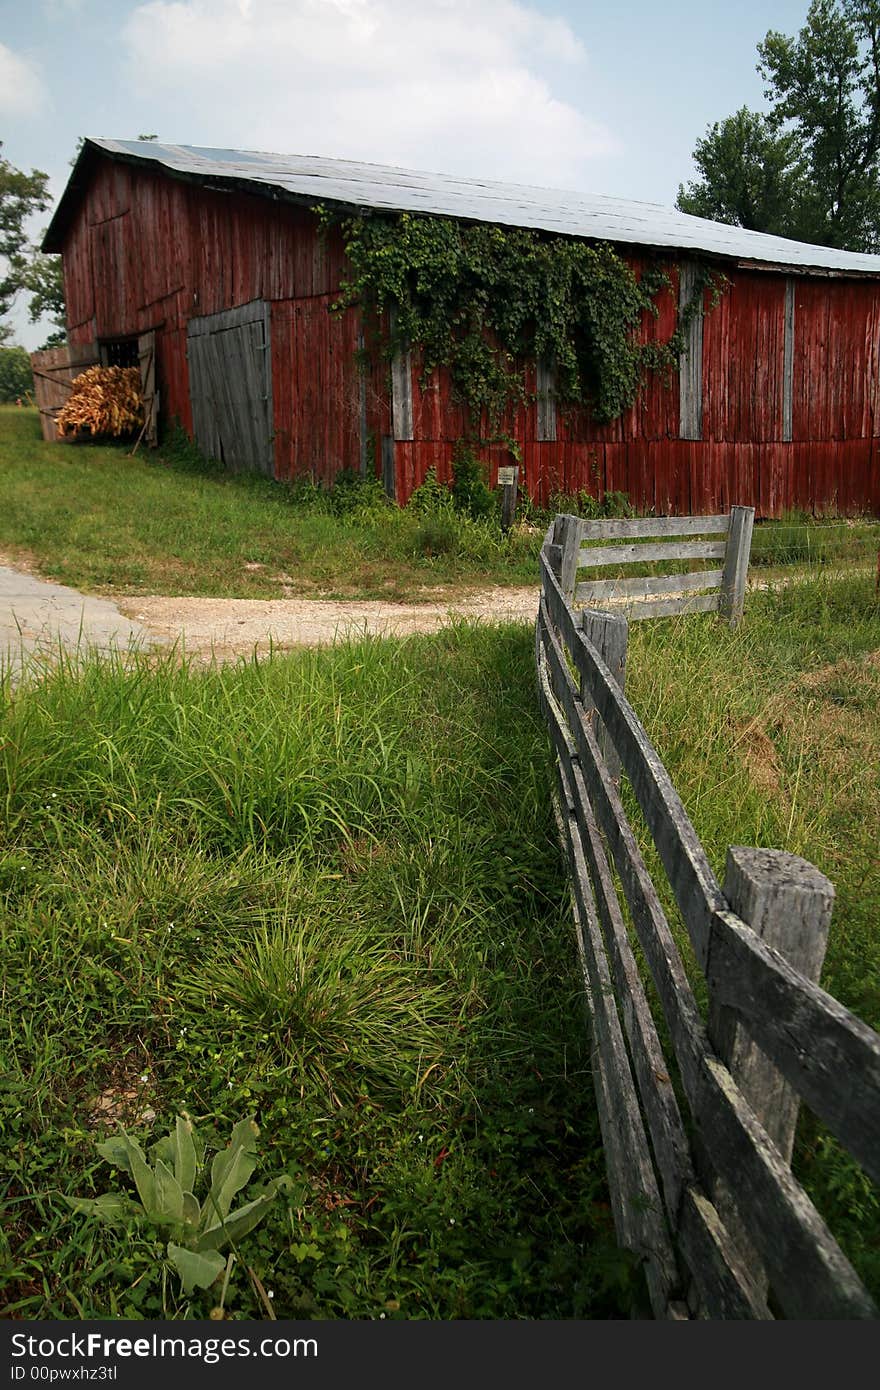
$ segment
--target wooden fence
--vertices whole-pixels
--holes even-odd
[[[822,874],[798,857],[767,849],[730,848],[722,890],[667,773],[623,691],[627,620],[595,609],[575,613],[572,600],[583,532],[576,519],[556,518],[541,555],[542,591],[536,630],[536,654],[540,700],[557,753],[559,831],[569,860],[578,941],[593,1025],[595,1086],[618,1240],[642,1259],[654,1314],[661,1318],[876,1318],[878,1309],[790,1169],[795,1122],[802,1099],[876,1182],[880,1180],[880,1037],[817,985],[835,890]],[[706,1017],[700,1010],[673,932],[622,801],[619,775],[625,775],[656,849],[708,992]],[[721,598],[722,610],[735,614],[736,600]]]
[[[57,416],[69,398],[73,381],[90,366],[111,364],[106,348],[67,344],[29,354],[34,378],[35,398],[40,417],[42,436],[46,441],[57,441]],[[145,420],[141,435],[153,447],[158,441],[159,393],[156,384],[155,351],[155,333],[150,331],[139,336],[136,345],[145,415]]]
[[[35,399],[39,412],[43,440],[56,441],[58,436],[56,422],[57,416],[69,397],[72,384],[75,378],[89,366],[96,365],[98,359],[91,350],[82,353],[64,345],[32,353],[30,357],[34,378]]]
[[[560,581],[564,592],[576,603],[624,606],[630,620],[700,611],[719,611],[735,624],[742,615],[755,508],[735,506],[729,514],[695,517],[636,518],[620,520],[588,520],[566,515],[555,519],[553,542],[560,547]],[[576,583],[579,569],[618,568],[670,561],[689,561],[721,560],[717,569],[630,577],[614,577]]]

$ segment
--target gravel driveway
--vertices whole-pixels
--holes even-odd
[[[31,653],[50,655],[59,649],[125,650],[131,646],[162,648],[178,643],[183,651],[203,659],[228,659],[274,649],[327,644],[350,635],[395,635],[436,630],[456,615],[472,620],[534,622],[538,604],[538,588],[488,588],[465,597],[406,604],[377,601],[272,600],[122,596],[115,601],[88,595],[7,566],[0,566],[0,657],[17,665]]]

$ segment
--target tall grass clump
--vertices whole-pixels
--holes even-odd
[[[453,627],[432,638],[362,643],[198,672],[171,655],[62,663],[5,691],[0,757],[3,989],[0,1188],[3,1302],[13,1317],[207,1317],[217,1291],[182,1294],[146,1226],[119,1232],[69,1208],[63,1197],[96,1198],[114,1182],[94,1143],[122,1124],[145,1148],[186,1110],[210,1144],[245,1115],[257,1116],[265,1171],[286,1180],[260,1226],[239,1243],[224,1307],[235,1317],[262,1316],[261,1283],[279,1317],[588,1317],[625,1315],[641,1296],[628,1259],[615,1248],[591,1093],[589,1054],[566,895],[549,807],[549,753],[533,697],[533,647],[526,629]]]

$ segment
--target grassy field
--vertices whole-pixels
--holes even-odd
[[[401,599],[427,597],[440,586],[451,591],[487,584],[533,584],[543,531],[518,529],[503,539],[499,525],[458,515],[430,516],[389,504],[378,487],[342,486],[330,496],[307,485],[292,489],[252,475],[231,475],[201,461],[193,449],[176,441],[156,453],[145,449],[129,459],[129,445],[46,443],[41,439],[36,411],[0,405],[0,551],[31,564],[39,574],[87,591],[266,598],[291,595]]]
[[[151,1227],[120,1233],[68,1208],[62,1194],[88,1196],[128,1186],[95,1152],[95,1141],[120,1121],[145,1143],[165,1133],[182,1107],[223,1138],[232,1122],[254,1112],[261,1126],[259,1180],[286,1173],[292,1186],[239,1246],[224,1304],[232,1316],[264,1316],[269,1290],[279,1317],[616,1317],[642,1306],[639,1283],[613,1241],[592,1099],[576,958],[549,806],[549,754],[534,702],[532,636],[525,628],[454,628],[432,638],[370,642],[197,673],[171,660],[58,669],[28,689],[7,689],[0,746],[3,1036],[0,1040],[0,1299],[9,1317],[206,1316],[217,1290],[183,1297]],[[755,594],[736,633],[709,617],[634,625],[627,683],[719,873],[728,843],[768,844],[805,854],[833,879],[838,893],[823,984],[876,1027],[880,1022],[880,679],[877,599],[865,577]],[[800,1132],[796,1168],[873,1290],[880,1292],[879,1194],[807,1117]]]
[[[626,1313],[631,1295],[627,1261],[614,1249],[592,1105],[583,1013],[549,805],[547,751],[534,705],[527,636],[522,629],[455,630],[430,640],[363,644],[198,675],[172,663],[57,672],[37,688],[11,694],[5,714],[0,772],[6,814],[3,851],[2,1226],[2,1300],[10,1316],[207,1314],[217,1293],[181,1300],[176,1279],[165,1282],[155,1236],[124,1237],[66,1209],[61,1193],[87,1195],[119,1184],[93,1149],[102,1120],[119,1118],[144,1137],[143,1108],[156,1110],[158,1136],[182,1106],[220,1131],[252,1111],[263,1128],[261,1176],[289,1173],[295,1187],[245,1243],[225,1303],[238,1316],[263,1314],[245,1266],[252,1266],[281,1316],[563,1317]]]
[[[44,444],[35,411],[0,405],[0,551],[46,577],[89,591],[108,593],[270,598],[291,596],[412,600],[454,594],[483,585],[536,584],[538,550],[551,514],[563,510],[592,516],[598,505],[588,494],[553,497],[551,513],[529,512],[505,539],[497,517],[479,521],[451,509],[447,491],[434,488],[404,510],[389,504],[377,485],[362,486],[350,479],[327,493],[306,485],[290,487],[252,476],[232,476],[201,460],[192,447],[176,440],[157,452],[143,450],[130,459],[127,445]],[[799,513],[756,527],[752,558],[755,578],[769,582],[795,571],[817,573],[832,567],[874,566],[880,544],[880,521],[821,522]],[[626,497],[617,493],[602,505],[627,510]]]

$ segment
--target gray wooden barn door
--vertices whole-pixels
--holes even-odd
[[[262,472],[272,476],[274,472],[272,417],[269,306],[262,300],[189,321],[187,351],[195,439],[203,453],[224,463],[230,469]]]

